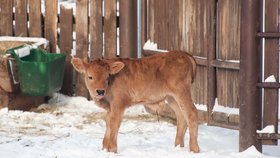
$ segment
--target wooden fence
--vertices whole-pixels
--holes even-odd
[[[237,121],[226,114],[220,123],[213,116],[213,107],[217,97],[218,104],[228,107],[240,108],[240,118],[242,123],[240,127],[240,138],[241,150],[245,149],[250,145],[254,144],[261,150],[260,143],[271,144],[276,144],[279,137],[278,130],[278,91],[280,87],[279,83],[267,83],[263,80],[273,74],[278,82],[279,78],[279,14],[279,0],[270,0],[261,5],[262,0],[150,0],[142,0],[142,43],[149,39],[157,43],[160,49],[173,50],[184,50],[194,55],[198,64],[197,75],[192,91],[195,104],[206,104],[208,108],[207,123],[230,127],[238,128],[238,124],[229,124]],[[0,0],[0,36],[45,37],[50,41],[50,52],[67,52],[64,84],[62,89],[63,93],[72,95],[74,91],[72,87],[73,79],[73,70],[70,64],[70,54],[74,48],[76,55],[86,61],[102,57],[107,58],[117,57],[117,48],[119,47],[120,57],[137,57],[137,51],[136,0],[119,0],[120,6],[120,17],[117,16],[117,0],[76,0],[76,9],[58,5],[57,0],[46,0],[43,6],[41,0]],[[89,97],[81,75],[77,75],[75,79],[75,94]],[[256,135],[256,129],[261,129],[267,125],[275,125],[275,134],[269,135]],[[264,32],[260,32],[261,6],[265,6],[264,16],[266,20],[262,21],[265,27]],[[265,38],[263,59],[261,59],[261,46],[260,41]],[[119,46],[117,41],[118,27],[120,40]],[[263,79],[260,78],[261,70],[263,64]]]
[[[208,123],[229,127],[240,127],[240,149],[241,151],[254,144],[261,151],[261,144],[277,144],[277,139],[279,139],[278,126],[279,83],[279,40],[280,36],[279,29],[279,0],[264,1],[260,0],[256,1],[252,0],[176,0],[172,1],[166,0],[149,0],[148,9],[148,38],[154,42],[158,43],[159,48],[168,50],[179,49],[186,51],[194,55],[199,66],[196,79],[193,88],[193,98],[196,104],[206,104],[208,108]],[[235,122],[235,117],[231,117],[227,114],[216,119],[213,110],[214,102],[217,97],[218,104],[228,107],[240,108],[240,125],[230,123]],[[255,130],[265,128],[268,125],[272,125],[276,128],[273,134],[258,134]],[[275,78],[275,82],[265,82],[264,80],[273,74]],[[262,47],[261,38],[266,42]],[[241,26],[243,26],[242,30],[243,36],[241,36]],[[263,22],[259,19],[265,19]]]
[[[230,0],[208,1],[206,2],[202,0],[192,1],[194,0],[177,0],[173,1],[165,0],[149,0],[148,31],[148,38],[157,43],[161,49],[165,49],[169,50],[176,49],[181,49],[190,53],[197,57],[199,66],[195,85],[193,89],[194,93],[194,99],[196,103],[207,104],[207,58],[210,52],[213,54],[214,60],[211,65],[214,67],[222,67],[217,69],[216,75],[216,81],[217,97],[219,104],[229,107],[238,107],[238,93],[239,89],[238,82],[238,68],[240,49],[240,0],[228,1]],[[234,67],[230,70],[224,68],[226,67]],[[232,64],[234,66],[227,66]],[[226,66],[220,66],[223,64]]]
[[[62,88],[62,92],[70,95],[74,93],[72,86],[73,80],[73,71],[70,62],[72,49],[75,49],[76,55],[86,61],[103,57],[106,58],[110,58],[117,57],[117,36],[121,37],[120,38],[119,46],[120,50],[119,56],[123,57],[137,57],[137,17],[137,1],[135,0],[128,1],[124,0],[120,0],[120,12],[123,16],[117,18],[117,1],[109,0],[76,0],[76,8],[66,7],[63,5],[58,6],[57,0],[52,0],[42,1],[46,3],[43,6],[41,0],[0,0],[0,36],[43,37],[47,38],[50,42],[50,52],[63,52],[67,54],[64,84]],[[75,91],[76,95],[88,96],[88,94],[82,76],[78,74],[75,79],[76,90]],[[119,26],[120,32],[118,36],[117,29]],[[135,32],[135,34],[131,34],[128,32]],[[105,15],[101,15],[103,11]],[[119,22],[122,24],[118,26]],[[58,14],[58,8],[60,11]]]
[[[212,110],[216,97],[219,104],[228,107],[238,107],[239,93],[238,83],[240,44],[239,40],[240,36],[240,0],[228,1],[230,0],[210,0],[206,1],[200,0],[142,0],[142,43],[149,39],[159,44],[159,48],[168,50],[179,49],[189,52],[195,56],[199,65],[197,72],[197,76],[192,90],[195,103],[208,105],[208,116],[212,121]],[[0,16],[0,35],[19,36],[46,37],[50,42],[50,52],[66,52],[67,54],[64,84],[61,91],[66,94],[74,94],[88,97],[88,93],[84,84],[82,76],[78,75],[74,78],[76,87],[75,92],[72,87],[73,79],[73,70],[70,62],[72,49],[75,49],[77,56],[87,61],[89,60],[103,57],[108,58],[116,57],[117,47],[117,29],[119,26],[120,34],[120,41],[119,45],[121,57],[136,57],[137,42],[136,11],[136,0],[119,0],[120,6],[120,17],[117,16],[117,1],[109,0],[104,0],[104,5],[102,0],[76,0],[76,6],[75,10],[62,5],[58,6],[57,0],[51,1],[46,1],[43,6],[41,0],[0,0],[1,9]],[[225,124],[229,123],[229,119],[226,115],[222,120],[226,120]]]
[[[165,0],[149,0],[148,15],[148,38],[157,43],[158,43],[159,48],[168,50],[179,49],[186,51],[194,55],[199,66],[197,70],[197,76],[192,90],[195,103],[200,104],[207,104],[208,108],[210,122],[212,119],[212,110],[215,103],[215,99],[217,98],[218,104],[228,107],[239,108],[239,76],[240,42],[240,16],[241,0],[210,0],[206,1],[202,0],[177,0],[173,1]],[[228,120],[224,123],[229,123],[229,118],[224,118]]]

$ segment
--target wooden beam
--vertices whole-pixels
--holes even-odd
[[[66,53],[66,57],[64,74],[64,78],[62,87],[61,91],[63,94],[70,95],[70,96],[74,93],[73,90],[73,68],[71,62],[70,64],[71,59],[71,55],[73,46],[73,21],[72,17],[73,13],[73,9],[68,9],[62,5],[60,7],[60,43],[59,41],[60,46],[60,50],[62,53]]]
[[[107,58],[112,58],[116,57],[117,49],[117,33],[116,22],[117,16],[116,12],[117,8],[116,7],[117,5],[115,0],[104,0],[104,57]]]
[[[88,60],[88,15],[88,0],[76,0],[76,16],[80,18],[76,18],[76,56],[87,62]],[[88,91],[85,84],[83,75],[79,73],[79,74],[76,75],[76,95],[81,96],[83,96],[87,98],[89,97]]]
[[[243,151],[253,145],[255,146],[257,150],[262,151],[261,141],[257,139],[256,129],[257,130],[261,128],[261,90],[256,86],[261,78],[261,74],[259,66],[261,53],[259,48],[260,44],[260,41],[256,35],[259,30],[260,18],[260,10],[259,10],[261,2],[260,0],[241,0],[241,30],[240,34],[241,38],[240,45],[240,103],[240,121],[239,128],[240,126],[239,135],[239,150]]]
[[[48,0],[46,1],[45,2],[45,18],[44,22],[45,26],[44,28],[46,29],[44,31],[45,37],[48,41],[49,39],[50,52],[56,52],[57,40],[57,19],[58,5],[57,0],[50,1]]]

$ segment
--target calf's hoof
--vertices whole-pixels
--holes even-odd
[[[107,150],[105,151],[109,152],[117,153],[117,146],[115,145],[110,145],[110,144],[106,146],[103,146],[103,150]]]
[[[200,149],[198,145],[191,145],[190,147],[190,151],[195,153],[199,153],[200,151]]]

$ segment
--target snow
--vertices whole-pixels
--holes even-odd
[[[197,110],[206,111],[207,111],[207,105],[199,104],[195,104],[195,105],[197,109]]]
[[[257,133],[269,133],[270,134],[275,133],[275,129],[274,125],[269,125],[267,126],[261,130],[257,130]]]
[[[1,36],[0,39],[0,41],[10,41],[25,42],[31,42],[33,43],[34,41],[34,44],[31,44],[35,47],[38,47],[42,45],[46,48],[47,47],[49,42],[44,38],[27,37],[17,37],[5,36]]]
[[[143,47],[144,50],[151,50],[161,52],[167,52],[167,50],[164,50],[158,49],[157,43],[152,42],[149,40],[147,40]]]
[[[239,108],[233,108],[227,107],[220,105],[219,105],[217,97],[215,100],[215,104],[213,108],[213,112],[220,112],[228,114],[228,115],[232,114],[239,115]]]
[[[238,139],[239,141],[238,131],[226,129],[218,127],[211,127],[204,124],[199,125],[199,136],[198,140],[201,148],[201,153],[190,153],[188,147],[188,130],[185,139],[187,147],[182,148],[173,146],[176,132],[176,127],[171,123],[160,120],[156,117],[145,112],[143,106],[136,106],[127,110],[119,132],[118,143],[118,153],[109,153],[102,150],[102,141],[105,130],[105,123],[104,121],[105,111],[97,107],[94,102],[82,97],[70,97],[59,94],[55,94],[47,104],[42,105],[38,108],[34,109],[30,112],[16,111],[8,111],[7,108],[0,109],[0,153],[1,157],[26,158],[71,158],[75,157],[80,158],[87,158],[91,157],[98,158],[116,158],[114,157],[123,158],[153,158],[158,157],[165,158],[176,157],[181,158],[185,157],[200,158],[215,158],[219,157],[228,158],[267,158],[280,157],[280,146],[272,148],[266,146],[264,154],[259,153],[253,146],[242,152],[238,153]]]
[[[276,79],[274,75],[272,75],[270,76],[265,79],[265,82],[276,82]]]

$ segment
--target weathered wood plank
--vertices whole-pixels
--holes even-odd
[[[12,81],[10,77],[9,68],[8,59],[6,57],[0,56],[0,89],[6,92],[12,92],[13,90],[13,85]]]
[[[68,95],[72,95],[73,93],[73,68],[70,62],[71,60],[71,54],[73,46],[73,17],[72,19],[73,13],[73,8],[69,9],[65,8],[62,4],[60,7],[60,50],[62,53],[66,53],[66,58],[64,74],[64,78],[62,87],[61,92],[64,94]]]
[[[159,0],[154,0],[154,20],[153,18],[154,24],[154,37],[153,37],[154,39],[152,40],[153,42],[158,44],[158,48],[159,46],[159,40],[158,36],[159,30],[158,25],[159,27]]]
[[[56,52],[57,40],[57,21],[58,5],[57,0],[51,0],[53,1],[46,0],[48,1],[45,1],[45,18],[44,25],[45,23],[44,31],[45,37],[48,41],[49,40],[50,51],[52,52]]]
[[[29,0],[29,32],[29,36],[32,37],[42,37],[42,24],[41,7],[41,0]]]
[[[158,8],[157,11],[158,11],[157,18],[158,37],[160,37],[157,41],[158,47],[159,49],[163,49],[163,50],[167,49],[166,45],[166,41],[168,37],[168,31],[166,23],[167,18],[168,20],[168,15],[166,18],[166,15],[167,11],[165,7],[166,7],[166,0],[158,0],[157,5],[158,5],[157,8]]]
[[[216,68],[211,65],[211,62],[216,59],[216,24],[215,20],[217,15],[216,14],[217,7],[216,6],[216,0],[208,0],[206,6],[206,14],[210,16],[208,16],[206,22],[207,30],[207,40],[207,94],[206,92],[207,98],[207,118],[209,125],[212,120],[212,116],[211,118],[213,107],[214,109],[215,100],[217,96],[217,81]]]
[[[8,94],[8,93],[1,88],[1,85],[0,87],[0,109],[8,106],[9,101]]]
[[[92,0],[94,1],[90,1],[90,25],[89,29],[90,35],[90,58],[91,60],[94,59],[102,58],[103,54],[103,36],[102,13],[102,0]]]
[[[192,54],[193,55],[203,57],[207,57],[207,39],[210,37],[207,37],[207,29],[206,31],[207,25],[206,20],[209,15],[205,13],[206,11],[205,9],[206,5],[203,0],[191,1],[193,0],[179,0],[179,8],[182,7],[179,11],[179,30],[183,30],[178,34],[182,35],[179,45],[181,49]],[[207,71],[205,67],[197,66],[197,73],[194,84],[193,83],[192,89],[193,99],[195,103],[206,104],[207,100]]]
[[[116,23],[116,1],[106,0],[104,0],[104,57],[107,58],[112,58],[116,57],[117,49],[117,32]]]
[[[18,92],[10,93],[8,95],[9,98],[8,107],[9,110],[20,110],[27,111],[31,109],[32,108],[37,107],[42,104],[44,103],[44,97],[40,96],[26,96],[22,95],[18,90]]]
[[[76,18],[76,55],[85,61],[88,61],[88,42],[89,44],[88,37],[88,0],[76,0],[76,17],[80,17],[78,18]],[[88,91],[86,88],[83,76],[81,75],[83,74],[77,74],[76,83],[76,95],[87,97],[90,95],[88,95]]]
[[[147,37],[147,24],[148,26],[147,19],[148,21],[147,17],[148,19],[147,14],[148,8],[147,4],[147,0],[142,0],[141,3],[141,15],[142,13],[141,18],[141,41],[142,45],[141,43],[142,49],[144,45],[148,38]]]
[[[13,1],[11,0],[1,0],[0,3],[0,20],[0,36],[12,36],[13,34]]]
[[[167,9],[168,24],[168,44],[167,49],[170,50],[174,50],[175,48],[176,38],[178,34],[177,28],[176,28],[179,18],[178,18],[179,16],[177,11],[178,11],[179,6],[176,5],[178,1],[179,0],[174,0],[176,1],[167,1],[168,3],[166,10]]]
[[[17,0],[13,1],[15,2],[15,36],[26,37],[27,35],[27,0]]]
[[[120,0],[120,47],[120,57],[125,58],[129,57],[133,58],[137,58],[137,18],[134,17],[137,17],[137,0],[129,0],[131,1],[124,0]]]
[[[148,36],[147,34],[148,39],[151,39],[149,40],[154,41],[155,33],[155,23],[154,25],[155,14],[154,3],[155,5],[154,1],[156,0],[149,0],[148,3],[148,16],[147,14],[148,22]]]
[[[275,127],[275,132],[279,131],[278,130],[278,90],[276,89],[265,89],[264,91],[263,114],[263,127],[267,126],[268,125],[274,125]],[[264,69],[264,79],[271,75],[275,75],[277,82],[278,80],[278,76],[279,76],[278,72],[279,67],[278,63],[279,55],[279,40],[277,39],[266,39],[265,42]],[[279,1],[277,0],[269,0],[271,1],[266,1],[265,6],[266,6],[265,13],[266,17],[265,24],[265,32],[277,32],[278,30],[278,11]],[[264,139],[263,144],[277,144],[277,140],[265,140]]]
[[[219,35],[218,40],[219,38],[218,45],[218,59],[227,60],[239,60],[240,56],[240,18],[241,0],[230,1],[226,0],[222,0],[218,2],[218,17],[219,21],[217,22]],[[219,69],[217,71],[217,81],[218,85],[217,89],[218,101],[220,105],[231,107],[238,107],[239,103],[239,76],[238,71],[235,71]]]

